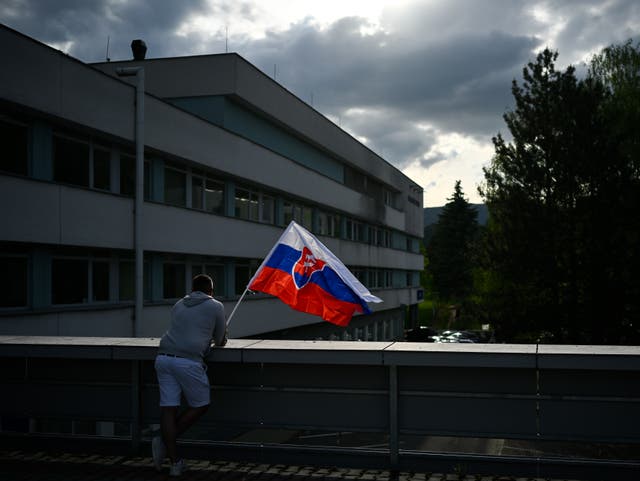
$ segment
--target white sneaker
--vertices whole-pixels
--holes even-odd
[[[179,476],[183,473],[188,470],[188,466],[187,465],[182,458],[175,463],[170,466],[169,476],[175,477]]]
[[[163,462],[166,456],[166,448],[160,436],[155,436],[152,440],[152,454],[154,465],[157,471],[161,471]]]

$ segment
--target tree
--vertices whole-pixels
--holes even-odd
[[[620,127],[618,136],[612,135],[615,128],[609,120],[617,110],[614,91],[595,74],[578,81],[573,66],[558,72],[554,66],[558,54],[546,49],[524,68],[522,86],[514,79],[512,89],[516,109],[505,114],[504,119],[513,139],[510,143],[499,134],[493,139],[495,154],[489,167],[484,169],[485,181],[480,191],[488,205],[490,214],[487,236],[485,267],[491,271],[490,309],[497,335],[507,340],[528,340],[547,339],[556,342],[620,342],[621,325],[633,323],[625,313],[628,308],[626,289],[616,276],[627,278],[621,263],[620,245],[610,241],[612,233],[623,233],[616,224],[617,214],[636,194],[623,179],[633,177],[632,155],[621,155],[619,139],[629,139],[629,133]],[[633,227],[632,238],[640,231]]]
[[[607,183],[599,193],[598,202],[606,207],[608,214],[604,218],[605,223],[596,248],[602,249],[608,256],[603,275],[607,282],[603,289],[607,298],[611,299],[606,314],[616,319],[615,332],[608,335],[622,343],[640,343],[640,254],[638,247],[640,240],[640,157],[640,42],[634,45],[631,39],[621,45],[611,45],[593,57],[589,70],[590,76],[603,85],[607,94],[602,109],[608,129],[608,137],[613,146],[612,153],[602,174]]]
[[[464,196],[459,179],[455,184],[454,193],[442,210],[427,249],[430,264],[429,268],[433,278],[433,286],[441,299],[457,302],[468,296],[471,292],[473,281],[472,270],[473,266],[472,259],[473,246],[477,231],[477,211],[472,208]]]

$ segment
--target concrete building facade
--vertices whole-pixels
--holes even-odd
[[[350,326],[344,329],[292,310],[277,299],[261,294],[248,296],[236,312],[230,331],[232,338],[249,336],[379,340],[399,337],[408,312],[413,316],[422,293],[418,278],[424,262],[419,248],[423,231],[422,189],[404,174],[236,54],[86,64],[8,28],[0,26],[0,55],[4,66],[0,78],[0,134],[3,146],[0,161],[0,271],[4,272],[0,294],[0,334],[130,336],[159,336],[168,327],[170,306],[187,292],[193,275],[204,272],[216,277],[216,292],[229,314],[248,280],[291,219],[298,221],[325,243],[384,304],[373,305],[374,314],[354,317]],[[134,237],[135,149],[135,89],[130,78],[117,76],[118,67],[140,67],[145,70],[144,125],[144,199],[139,217],[144,263],[144,304],[140,318],[135,320]]]

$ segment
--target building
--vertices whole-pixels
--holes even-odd
[[[423,228],[422,189],[405,175],[235,53],[231,54],[86,64],[4,26],[0,28],[0,51],[3,67],[0,77],[2,153],[0,159],[0,270],[3,274],[0,296],[0,334],[120,336],[159,336],[167,329],[170,306],[187,291],[192,276],[203,271],[215,276],[217,293],[229,314],[252,274],[292,218],[308,228],[340,258],[373,293],[385,300],[369,316],[356,316],[348,328],[340,328],[289,308],[277,299],[264,295],[248,296],[239,307],[230,328],[230,336],[382,340],[399,337],[408,313],[414,317],[421,293],[418,277],[424,262],[419,250]],[[134,203],[136,169],[135,78],[117,76],[117,67],[144,67],[144,200],[138,217],[141,230],[139,245],[144,254],[144,304],[137,320],[134,305],[135,278]]]

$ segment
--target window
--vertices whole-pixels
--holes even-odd
[[[192,208],[202,210],[220,215],[224,214],[224,183],[207,177],[203,173],[195,172],[192,176]]]
[[[69,304],[86,303],[88,300],[88,287],[89,261],[85,259],[53,259],[52,264],[52,304]]]
[[[135,192],[135,182],[136,170],[135,157],[127,154],[121,154],[120,159],[120,193],[129,196],[134,196]]]
[[[183,297],[186,291],[185,287],[185,278],[186,274],[185,269],[185,265],[181,263],[165,262],[163,266],[163,299],[175,299]]]
[[[288,201],[285,201],[283,205],[284,221],[284,225],[288,225],[291,221],[296,219],[296,206],[292,203]]]
[[[353,274],[363,285],[367,286],[368,282],[368,277],[366,269],[360,268],[353,268],[349,270],[353,273]]]
[[[309,230],[311,230],[313,226],[313,213],[312,208],[311,208],[307,206],[303,206],[302,209],[302,215],[301,222],[302,226]]]
[[[259,197],[257,193],[253,192],[247,188],[236,188],[235,197],[235,217],[248,220],[259,221]]]
[[[17,174],[24,175],[28,175],[28,127],[2,119],[0,122],[0,145],[2,145],[3,152],[0,156],[0,170]]]
[[[346,224],[346,231],[345,235],[346,239],[356,241],[363,241],[364,239],[365,225],[362,223],[353,219],[347,219]]]
[[[367,178],[366,187],[367,185],[367,194],[374,199],[380,202],[384,202],[384,188],[382,184],[376,181],[371,178]]]
[[[392,271],[383,269],[372,269],[369,274],[370,287],[375,288],[387,288],[392,286]]]
[[[205,181],[204,199],[205,211],[217,214],[224,214],[224,183],[208,179]]]
[[[262,194],[260,198],[260,222],[271,224],[275,224],[275,200],[273,196]]]
[[[105,261],[94,261],[92,264],[92,302],[101,301],[109,301],[109,262]]]
[[[366,175],[354,169],[349,167],[345,167],[345,180],[344,182],[346,186],[352,189],[362,193],[366,192],[366,188],[367,182]]]
[[[192,176],[192,200],[191,207],[195,209],[203,210],[204,202],[204,179],[200,177]]]
[[[0,308],[22,307],[26,307],[28,303],[28,261],[27,257],[15,256],[0,256],[0,272],[2,272],[2,276],[0,276]]]
[[[389,247],[390,243],[390,234],[389,230],[385,229],[377,228],[372,227],[370,231],[371,236],[369,240],[371,244],[383,247]]]
[[[108,190],[110,189],[110,152],[101,148],[94,148],[93,153],[93,187],[97,189]]]
[[[318,228],[317,232],[321,235],[330,235],[329,232],[329,223],[328,219],[329,215],[325,212],[320,211],[318,214]]]
[[[326,235],[334,237],[340,237],[340,215],[320,211],[318,214],[318,232],[322,235]]]
[[[109,262],[105,260],[99,260],[71,258],[53,258],[52,263],[51,281],[52,291],[52,304],[56,305],[65,304],[73,304],[109,301],[109,291],[110,275]]]
[[[186,172],[182,171],[178,167],[167,164],[164,171],[164,199],[165,203],[182,207],[186,206]]]
[[[409,202],[410,203],[416,206],[416,207],[420,207],[421,206],[420,202],[416,199],[408,195],[407,198],[407,199]]]
[[[119,301],[130,301],[134,300],[135,292],[135,265],[134,261],[124,260],[119,262]]]
[[[419,286],[419,273],[415,271],[407,271],[406,276],[406,286],[409,287],[414,287]]]
[[[250,279],[258,268],[259,264],[258,260],[246,260],[242,261],[237,261],[235,265],[235,294],[241,296],[247,286]]]
[[[415,253],[420,253],[420,251],[421,239],[414,238],[410,238],[410,244],[408,248],[409,251]]]
[[[395,202],[396,194],[393,192],[387,189],[383,189],[383,195],[384,203],[387,205],[395,208]]]
[[[108,147],[96,146],[89,142],[71,138],[61,134],[56,134],[53,138],[54,181],[103,190],[110,190],[111,184],[111,155]],[[135,173],[135,165],[133,167]]]
[[[383,272],[382,270],[383,282],[383,287],[392,287],[393,283],[392,278],[392,271],[390,270],[384,270]]]
[[[309,230],[312,230],[313,210],[310,206],[304,205],[293,201],[285,200],[283,205],[284,219],[284,223],[287,225],[293,220]]]
[[[89,187],[89,144],[87,143],[58,135],[54,135],[53,140],[54,180],[60,182],[81,186]]]

